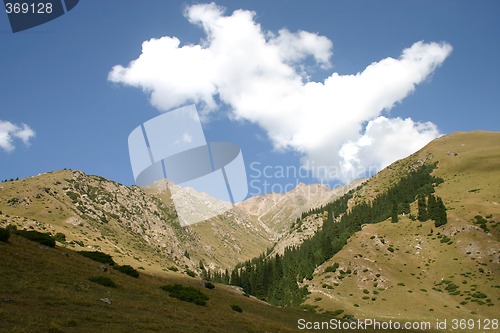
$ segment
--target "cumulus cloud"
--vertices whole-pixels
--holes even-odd
[[[29,145],[29,141],[35,136],[35,132],[26,124],[16,125],[8,121],[0,120],[0,147],[5,151],[10,152],[15,149],[14,142],[15,138],[21,140],[25,145]]]
[[[302,153],[302,163],[319,178],[350,180],[356,176],[351,172],[370,166],[379,168],[411,153],[440,134],[432,123],[417,123],[409,119],[381,117],[412,92],[418,84],[428,79],[438,66],[442,64],[452,51],[451,44],[419,41],[404,50],[398,58],[389,57],[368,65],[362,72],[350,75],[333,73],[321,82],[310,81],[307,69],[311,62],[323,70],[330,68],[333,44],[327,37],[305,31],[292,32],[286,29],[275,32],[265,31],[255,20],[255,12],[240,9],[226,16],[223,8],[211,3],[186,7],[185,16],[190,22],[202,28],[207,36],[198,44],[181,44],[179,38],[167,36],[143,42],[141,55],[126,66],[115,65],[107,76],[110,81],[140,88],[149,94],[152,105],[163,112],[188,103],[195,103],[207,113],[217,108],[220,102],[229,107],[230,117],[256,123],[265,130],[276,149],[291,149]],[[322,167],[338,170],[335,174],[317,170],[326,170]],[[398,144],[412,141],[406,145]]]
[[[381,116],[369,122],[363,135],[355,141],[350,141],[343,144],[339,152],[342,161],[340,162],[341,172],[345,179],[349,179],[366,172],[368,167],[374,170],[380,170],[397,160],[407,156],[408,154],[416,151],[440,135],[436,125],[430,122],[421,123],[415,122],[411,119],[391,118]]]

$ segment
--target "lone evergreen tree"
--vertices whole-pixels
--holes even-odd
[[[424,222],[428,220],[429,218],[427,208],[426,198],[425,197],[420,195],[418,198],[418,217],[417,217],[419,221]]]

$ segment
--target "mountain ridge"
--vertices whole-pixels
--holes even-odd
[[[410,156],[395,162],[362,184],[352,184],[341,193],[351,190],[347,205],[348,211],[361,204],[371,204],[376,196],[386,192],[402,178],[423,166],[434,166],[432,175],[445,181],[434,185],[435,195],[441,198],[448,209],[448,224],[438,228],[431,222],[413,221],[418,214],[417,200],[410,203],[410,214],[399,214],[397,224],[389,220],[364,226],[349,238],[340,251],[314,269],[312,275],[299,282],[300,287],[306,286],[310,293],[303,304],[307,309],[335,317],[340,313],[358,318],[373,318],[417,321],[439,318],[462,318],[485,319],[494,317],[500,300],[499,286],[495,282],[500,276],[500,249],[499,245],[500,195],[497,188],[500,181],[500,132],[475,131],[470,133],[455,133],[441,137]],[[304,202],[304,184],[287,194],[271,194],[267,197],[257,197],[206,222],[180,228],[169,192],[123,186],[98,176],[87,176],[78,171],[63,170],[17,181],[0,183],[0,226],[11,224],[44,231],[65,233],[67,240],[65,245],[74,250],[88,249],[101,250],[112,255],[118,263],[144,268],[145,273],[153,275],[172,274],[186,279],[174,271],[197,272],[200,276],[205,268],[214,272],[241,265],[265,253],[271,257],[283,253],[284,249],[298,246],[321,230],[322,223],[331,217],[328,210],[301,215],[311,208],[321,206],[333,197],[321,192]],[[298,234],[302,237],[289,243],[283,241]],[[301,204],[298,210],[290,205]],[[341,217],[335,213],[334,219]]]
[[[260,254],[272,247],[276,239],[286,232],[300,213],[323,202],[327,199],[343,193],[341,189],[329,190],[325,188],[316,196],[309,196],[310,188],[315,186],[303,185],[286,194],[271,194],[259,197],[260,203],[266,206],[268,217],[250,211],[247,207],[258,208],[258,204],[248,204],[244,202],[202,223],[181,227],[177,217],[169,187],[174,186],[167,179],[143,188],[132,186],[128,187],[98,176],[87,175],[80,171],[62,170],[42,174],[15,181],[0,183],[0,221],[2,225],[15,224],[20,228],[25,227],[55,233],[60,232],[68,236],[66,246],[77,248],[100,250],[114,254],[126,264],[148,263],[144,269],[156,271],[185,269],[200,272],[200,262],[209,269],[227,269],[239,262]],[[299,203],[295,208],[284,211],[290,201]],[[279,196],[281,204],[275,200]]]
[[[317,307],[318,311],[331,311],[341,309],[360,318],[393,318],[412,320],[433,320],[437,318],[494,318],[500,299],[499,286],[494,283],[500,276],[500,232],[498,228],[500,217],[500,193],[497,188],[500,181],[500,132],[475,131],[450,134],[435,140],[407,158],[397,161],[373,177],[353,195],[349,205],[371,202],[376,194],[382,193],[404,175],[419,166],[437,164],[432,174],[445,181],[435,187],[435,194],[442,198],[447,208],[448,224],[438,228],[432,223],[414,221],[409,217],[418,215],[418,208],[415,202],[411,204],[411,215],[400,215],[397,223],[385,222],[367,225],[349,239],[348,243],[343,249],[317,268],[311,281],[303,281],[311,293],[307,298],[306,304]],[[338,265],[337,271],[331,272],[326,268]],[[486,294],[484,299],[475,298]]]

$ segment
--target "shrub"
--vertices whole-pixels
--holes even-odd
[[[186,274],[191,277],[196,277],[196,273],[188,269],[186,269]]]
[[[184,287],[179,284],[173,285],[166,285],[159,287],[163,290],[169,292],[170,296],[178,299],[184,301],[193,303],[200,306],[205,306],[209,298],[209,297],[198,290],[192,287]]]
[[[138,278],[139,276],[139,272],[129,265],[125,265],[121,266],[114,266],[113,268],[122,273],[126,274],[135,278]]]
[[[325,274],[327,272],[336,272],[337,268],[338,270],[339,264],[339,262],[338,264],[337,262],[332,265],[328,267],[324,270]]]
[[[335,311],[330,314],[335,317],[344,313],[344,310],[335,310]]]
[[[66,242],[66,237],[64,233],[59,233],[61,232],[54,234],[54,239],[59,242],[62,243]]]
[[[458,286],[452,283],[450,283],[445,287],[445,291],[446,290],[451,293],[456,291],[458,288]]]
[[[472,293],[472,297],[476,298],[480,298],[480,299],[488,297],[487,296],[487,295],[481,292],[477,292],[473,294]]]
[[[316,312],[316,310],[317,306],[315,304],[314,306],[309,304],[302,304],[300,307],[306,311],[312,312]]]
[[[15,233],[17,229],[17,226],[15,225],[10,224],[8,225],[7,225],[6,229],[11,233]]]
[[[69,192],[66,192],[66,194],[72,201],[74,203],[78,202],[79,194],[76,193],[71,191],[67,191]]]
[[[27,239],[49,247],[54,247],[55,245],[55,239],[48,233],[44,233],[33,230],[17,230],[15,233],[20,236]]]
[[[10,236],[10,232],[9,230],[4,228],[0,228],[0,241],[5,242],[7,242]]]
[[[212,283],[208,281],[206,282],[205,283],[205,287],[208,289],[214,289],[215,287],[216,286]]]
[[[108,264],[113,266],[115,263],[111,256],[105,253],[98,251],[78,251],[79,254],[93,260],[101,263]]]
[[[239,313],[243,312],[243,310],[240,306],[236,305],[231,305],[232,310],[237,312],[241,312]]]
[[[100,276],[89,277],[89,281],[103,286],[112,288],[116,288],[117,286],[114,281],[109,278],[110,277]]]

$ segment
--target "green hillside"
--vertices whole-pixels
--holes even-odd
[[[473,132],[449,135],[434,141],[420,151],[391,165],[354,191],[333,203],[310,211],[303,218],[312,215],[324,219],[323,228],[300,246],[288,249],[282,257],[261,256],[238,266],[231,275],[231,282],[241,286],[249,292],[281,305],[297,306],[307,299],[303,307],[342,317],[391,319],[400,321],[434,320],[438,318],[495,318],[500,300],[499,233],[500,207],[498,202],[500,169],[500,133]],[[425,209],[417,207],[417,198],[421,198],[424,206],[435,207],[430,198],[443,203],[440,207],[447,208],[447,218],[439,217],[443,213],[429,207],[430,219],[423,222]]]
[[[398,223],[394,224],[389,221],[367,226],[353,236],[342,250],[318,268],[312,281],[306,283],[311,291],[307,303],[317,305],[319,310],[343,309],[360,318],[372,317],[408,319],[413,320],[443,318],[495,318],[498,314],[500,298],[499,231],[500,213],[500,133],[477,132],[459,133],[446,136],[434,141],[417,153],[392,165],[369,181],[357,194],[356,201],[366,200],[387,189],[410,168],[419,164],[438,163],[433,173],[445,181],[436,187],[436,195],[442,197],[447,208],[448,224],[437,229],[431,221],[425,222],[413,221],[406,216],[400,216]],[[324,272],[325,268],[338,262],[339,266],[337,273]],[[416,202],[411,205],[411,214],[417,215]],[[351,274],[340,274],[347,271]]]
[[[256,239],[266,239],[257,233],[253,239],[240,242],[238,237],[249,233],[238,228],[245,225],[245,216],[231,213],[211,222],[188,229],[179,228],[171,202],[161,194],[149,193],[136,187],[128,187],[76,171],[64,170],[16,181],[0,183],[0,227],[15,225],[20,229],[59,233],[57,247],[42,246],[13,233],[8,242],[0,242],[0,331],[25,332],[153,331],[164,332],[296,332],[299,318],[315,321],[370,319],[402,321],[431,321],[458,318],[480,320],[497,318],[500,301],[500,133],[478,132],[450,134],[434,141],[415,154],[394,163],[355,189],[335,201],[304,213],[293,225],[289,232],[308,234],[295,244],[291,243],[278,257],[272,251],[240,264],[225,276],[215,265],[208,275],[201,268],[200,260],[227,263],[249,258],[262,250]],[[76,251],[103,251],[112,256],[117,265],[131,265],[141,274],[137,279],[76,253]],[[424,222],[418,220],[422,215],[417,198],[431,208],[430,194],[446,206],[447,224],[436,226],[437,213],[428,212],[432,218]],[[249,293],[280,307],[244,295],[240,288],[215,283],[215,289],[207,289],[203,280],[186,276],[194,271],[215,281],[231,282]],[[229,226],[216,237],[206,237],[208,254],[201,260],[195,247],[200,244],[199,233],[211,235],[224,222]],[[184,298],[196,298],[197,290],[209,297],[205,307],[173,298],[176,291]],[[307,233],[307,219],[319,220],[314,233]],[[90,280],[102,283],[116,283],[116,288],[106,287]],[[223,243],[209,245],[222,238]],[[185,289],[174,284],[197,289]]]
[[[292,332],[297,330],[297,320],[302,317],[309,321],[329,320],[325,317],[298,310],[277,308],[260,301],[245,296],[236,288],[216,284],[214,289],[205,288],[201,280],[187,277],[181,274],[169,273],[153,276],[141,272],[139,278],[133,278],[107,266],[84,257],[68,249],[59,247],[52,248],[46,247],[12,234],[7,244],[0,241],[0,332],[265,332]],[[209,297],[206,306],[200,306],[171,297],[168,292],[161,290],[159,286],[177,284],[192,286]],[[117,288],[110,288],[92,282],[88,279],[97,276],[107,277],[117,284]],[[231,306],[239,306],[243,312],[234,311]],[[111,304],[106,303],[109,299]]]

